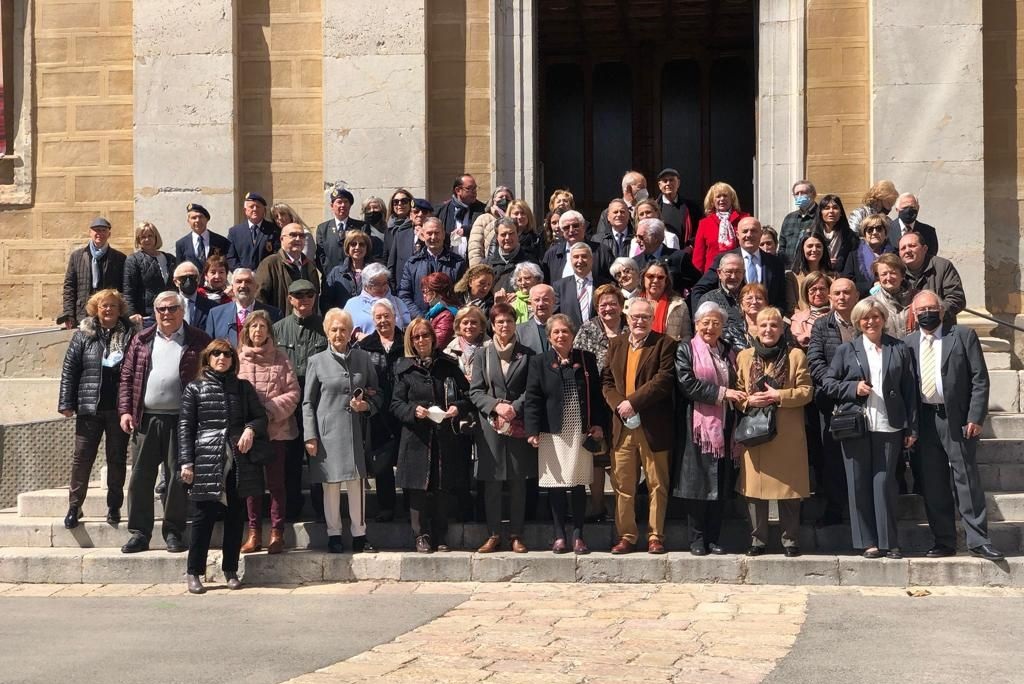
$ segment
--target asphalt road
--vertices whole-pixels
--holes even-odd
[[[385,642],[439,616],[468,598],[460,595],[247,595],[243,593],[215,596],[38,599],[13,597],[0,599],[0,680],[6,684],[72,682],[76,684],[182,683],[195,684],[233,682],[252,684],[274,684],[334,663]]]
[[[926,682],[930,684],[974,682],[999,683],[1024,682],[1024,597],[874,597],[839,595],[813,595],[809,597],[807,618],[794,646],[764,682],[768,684],[823,682],[834,684],[849,682]]]

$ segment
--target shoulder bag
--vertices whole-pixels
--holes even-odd
[[[831,418],[829,430],[834,440],[843,441],[862,437],[867,433],[866,418],[863,406],[857,405],[848,409],[840,410],[837,404],[834,408]],[[859,357],[854,349],[854,356],[860,371],[862,380],[866,380],[866,375],[860,361]]]
[[[749,447],[757,446],[769,442],[775,438],[777,433],[776,418],[776,405],[761,407],[751,407],[739,417],[734,434],[735,441]],[[759,382],[762,387],[767,383],[763,377]]]

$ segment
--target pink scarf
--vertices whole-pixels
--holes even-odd
[[[726,456],[724,420],[725,410],[724,405],[693,402],[693,440],[700,453],[711,453],[716,460]],[[709,347],[698,335],[691,338],[691,348],[693,352],[693,368],[695,376],[702,381],[718,385],[722,384]]]

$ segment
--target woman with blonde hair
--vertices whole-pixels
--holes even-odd
[[[883,216],[887,221],[887,230],[891,221],[888,215],[900,195],[891,180],[880,180],[873,184],[863,197],[861,206],[851,212],[848,217],[849,227],[854,233],[858,233],[860,224],[866,217],[875,214]]]
[[[315,261],[316,249],[315,236],[307,224],[301,219],[296,210],[286,203],[275,203],[270,210],[270,214],[278,228],[282,229],[287,225],[294,223],[302,226],[305,237],[303,252],[307,258]]]
[[[493,243],[497,221],[507,216],[511,202],[515,199],[512,191],[508,186],[500,185],[493,192],[490,200],[485,207],[485,211],[474,221],[469,237],[466,257],[470,267],[483,262],[489,254]]]
[[[176,264],[174,255],[161,251],[162,238],[156,226],[152,222],[144,221],[135,229],[135,252],[127,257],[124,267],[123,285],[122,289],[127,307],[127,314],[130,321],[138,327],[153,323],[153,300],[157,294],[173,288],[173,274]]]
[[[717,182],[710,187],[704,199],[705,217],[699,222],[694,243],[693,264],[702,273],[707,272],[714,264],[716,256],[720,253],[734,249],[739,245],[736,230],[740,220],[750,215],[742,211],[736,191],[726,182]]]
[[[489,314],[490,309],[494,302],[494,295],[493,291],[495,280],[494,269],[483,262],[469,268],[454,286],[453,291],[456,296],[456,300],[461,300],[461,305],[478,307],[482,312],[485,319]]]

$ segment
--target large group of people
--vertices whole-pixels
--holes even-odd
[[[975,454],[988,403],[988,374],[976,333],[955,323],[966,302],[956,267],[941,255],[935,229],[917,220],[920,204],[885,180],[876,183],[849,217],[838,194],[818,198],[813,183],[801,179],[792,188],[794,208],[777,231],[742,210],[736,191],[724,181],[710,186],[699,217],[678,193],[678,172],[667,168],[658,175],[659,196],[649,198],[644,175],[631,170],[599,219],[586,220],[568,189],[555,192],[542,213],[502,185],[483,203],[472,175],[455,178],[451,196],[438,208],[400,187],[389,199],[364,198],[362,220],[351,216],[356,198],[343,187],[330,191],[331,218],[310,229],[291,207],[247,193],[243,221],[220,236],[208,228],[211,213],[196,202],[185,207],[189,232],[166,253],[156,224],[140,223],[130,257],[110,246],[111,223],[99,217],[89,226],[89,242],[69,258],[60,323],[75,330],[63,367],[59,412],[77,420],[66,527],[77,527],[101,436],[106,438],[108,523],[120,523],[128,450],[132,453],[126,553],[148,550],[154,527],[154,486],[163,496],[162,535],[168,552],[188,551],[188,590],[200,593],[214,520],[225,520],[223,568],[230,587],[238,587],[238,554],[262,550],[264,494],[269,492],[270,554],[285,551],[285,523],[304,516],[303,469],[307,466],[312,515],[326,524],[328,552],[344,551],[341,493],[346,493],[352,553],[376,551],[368,536],[367,479],[375,480],[379,521],[392,521],[407,505],[416,552],[447,552],[449,518],[486,522],[487,537],[479,552],[527,552],[523,525],[536,514],[539,489],[550,507],[553,553],[589,553],[584,522],[604,519],[606,479],[614,490],[615,553],[665,553],[665,519],[670,495],[684,500],[693,555],[726,553],[720,534],[728,500],[742,496],[750,516],[749,556],[764,554],[769,545],[768,502],[777,501],[785,555],[799,556],[801,501],[822,499],[821,526],[851,522],[852,546],[869,558],[902,556],[895,502],[905,487],[908,458],[916,492],[922,493],[935,542],[929,558],[955,554],[954,508],[964,521],[970,552],[990,560],[1003,557],[990,543]],[[646,497],[646,541],[637,525],[637,497]]]

